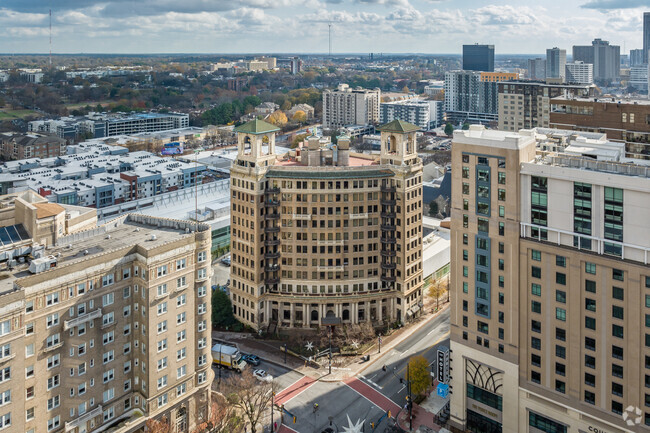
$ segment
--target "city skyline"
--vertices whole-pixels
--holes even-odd
[[[497,54],[518,54],[541,53],[554,45],[564,49],[587,43],[597,36],[621,47],[624,53],[642,46],[643,7],[650,8],[650,2],[630,0],[586,0],[570,5],[556,1],[495,2],[487,5],[479,0],[450,1],[414,0],[266,0],[218,1],[190,0],[181,3],[149,0],[133,4],[123,0],[85,1],[67,0],[59,2],[6,0],[0,10],[0,25],[7,30],[0,46],[1,53],[47,53],[49,49],[49,8],[52,7],[52,53],[262,53],[267,52],[328,53],[328,23],[332,22],[332,53],[362,53],[369,52],[459,54],[463,44],[479,43],[494,44]]]

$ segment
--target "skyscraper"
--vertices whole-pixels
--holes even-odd
[[[546,77],[546,60],[541,58],[536,58],[534,59],[528,59],[528,74],[527,78],[534,80],[544,80]]]
[[[494,45],[483,45],[475,44],[473,45],[463,45],[463,70],[494,72]]]
[[[639,66],[643,64],[644,64],[643,49],[632,49],[634,50],[630,50],[630,67]]]
[[[598,38],[594,39],[591,46],[573,46],[573,62],[580,61],[593,64],[594,76],[594,80],[618,80],[620,77],[620,46],[612,45],[607,41]]]
[[[332,129],[352,125],[367,125],[379,122],[381,94],[380,88],[370,89],[363,89],[359,87],[352,89],[346,84],[339,84],[337,90],[325,90],[323,93],[323,127]]]
[[[574,131],[548,130],[494,131],[473,124],[468,131],[454,131],[452,150],[451,284],[451,366],[452,370],[451,423],[461,431],[497,433],[532,432],[642,432],[650,422],[650,412],[645,403],[650,376],[650,274],[648,252],[650,240],[644,218],[650,198],[650,179],[645,165],[619,161],[624,157],[624,146],[592,133],[582,136]],[[631,406],[637,425],[629,427],[623,414]]]
[[[565,68],[566,66],[566,50],[555,47],[554,48],[546,50],[546,78],[556,79],[560,79],[564,81],[566,74]]]
[[[648,63],[648,50],[650,50],[650,12],[644,12],[643,15],[643,63]]]

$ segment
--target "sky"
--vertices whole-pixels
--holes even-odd
[[[650,11],[650,0],[289,0],[0,0],[0,53],[47,53],[49,49],[49,9],[52,8],[52,53],[326,53],[328,49],[328,21],[332,24],[332,53],[392,53],[459,54],[464,43],[493,43],[497,54],[540,54],[555,46],[566,49],[570,55],[572,45],[584,45],[599,37],[621,46],[621,54],[642,46],[642,16],[644,10]]]

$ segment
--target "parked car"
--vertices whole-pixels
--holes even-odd
[[[274,378],[266,372],[266,371],[262,369],[258,369],[253,372],[253,374],[258,380],[262,381],[271,382]]]
[[[221,259],[221,263],[227,266],[230,266],[231,264],[231,259],[229,254],[228,256],[224,257]]]
[[[258,366],[259,365],[261,361],[259,357],[255,355],[249,354],[244,354],[242,358],[249,364],[256,366]]]

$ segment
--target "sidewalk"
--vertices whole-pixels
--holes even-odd
[[[285,365],[285,355],[280,348],[283,343],[277,340],[256,340],[252,334],[212,331],[212,337],[236,344],[242,352],[255,354],[265,361],[294,370],[313,379],[328,382],[340,382],[355,376],[361,373],[388,353],[395,347],[419,329],[427,324],[427,322],[447,309],[449,304],[445,302],[437,312],[425,314],[414,323],[395,331],[389,336],[382,337],[381,353],[378,353],[378,348],[376,344],[367,349],[362,355],[370,355],[370,361],[365,362],[361,361],[359,356],[356,361],[344,367],[332,366],[332,373],[328,374],[328,366],[325,358],[323,358],[323,366],[319,369],[308,366],[302,361],[291,355],[287,355]]]

